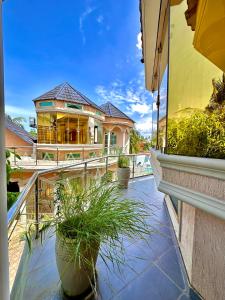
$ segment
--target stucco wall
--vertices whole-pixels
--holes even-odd
[[[225,300],[225,222],[220,219],[213,216],[199,209],[195,209],[195,227],[193,249],[192,272],[192,276],[191,281],[193,285],[200,293],[205,299],[210,300]]]
[[[185,203],[183,203],[182,206],[182,212],[181,225],[180,223],[181,229],[181,237],[180,246],[183,257],[188,275],[189,277],[190,282],[192,278],[192,268],[193,248],[194,239],[195,219],[195,208],[192,206]]]
[[[181,211],[180,225],[180,247],[191,285],[207,300],[221,300],[225,299],[225,221],[223,218],[223,207],[225,199],[225,192],[224,161],[215,160],[211,159],[182,157],[169,155],[163,155],[162,157],[158,156],[161,163],[162,175],[162,180],[159,186],[160,190],[170,193],[179,199],[183,199]],[[182,191],[188,191],[189,198],[183,198]],[[157,157],[153,152],[152,159],[156,161],[153,165],[157,165]],[[218,206],[221,214],[215,211]]]
[[[29,156],[33,153],[33,145],[27,142],[26,142],[17,135],[11,131],[6,128],[5,133],[5,143],[6,147],[16,147],[16,153],[20,154],[21,155],[25,155],[25,154]],[[20,147],[22,146],[27,146],[24,148]]]

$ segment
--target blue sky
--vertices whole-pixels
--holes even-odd
[[[63,82],[68,82],[98,104],[108,101],[112,102],[137,122],[136,126],[143,134],[148,135],[151,131],[151,122],[152,99],[151,94],[145,90],[144,77],[144,66],[140,62],[141,55],[140,30],[139,0],[66,0],[62,1],[56,0],[6,0],[3,5],[5,80],[6,112],[13,116],[23,115],[27,117],[35,114],[32,99],[49,90]]]

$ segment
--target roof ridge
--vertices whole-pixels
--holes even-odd
[[[105,111],[100,107],[100,106],[96,104],[86,96],[84,94],[72,87],[75,91],[77,93],[82,97],[88,102],[88,104],[93,106],[93,105],[97,108],[103,112]]]
[[[61,88],[59,90],[56,94],[55,98],[57,99],[58,95],[60,94],[62,90],[65,86],[67,83],[65,82],[61,84],[59,86],[61,85]]]
[[[108,104],[107,102],[108,106],[109,111],[111,117],[112,115],[111,109],[110,106],[111,104],[108,100]]]
[[[109,115],[113,117],[113,115],[112,110],[110,106],[111,106],[118,111],[124,116],[124,118],[128,119],[135,123],[136,122],[132,119],[117,107],[109,101],[106,101],[108,102],[102,104],[102,106],[107,105],[108,107]],[[121,118],[123,118],[122,116]]]

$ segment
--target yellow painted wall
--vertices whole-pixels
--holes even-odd
[[[185,108],[197,108],[204,109],[207,105],[210,99],[213,90],[212,85],[212,78],[220,79],[223,72],[193,48],[193,41],[194,33],[188,25],[187,25],[184,13],[187,9],[186,1],[184,1],[179,5],[171,7],[170,18],[170,53],[169,86],[169,100],[168,109],[169,117],[173,116],[174,113]]]

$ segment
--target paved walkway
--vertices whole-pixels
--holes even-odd
[[[136,240],[124,240],[126,251],[126,264],[121,266],[121,270],[113,269],[109,271],[102,261],[98,259],[97,266],[99,295],[98,300],[176,300],[199,299],[189,287],[185,271],[171,223],[163,199],[163,194],[157,191],[153,176],[150,176],[132,180],[129,185],[129,189],[125,192],[125,196],[143,200],[153,208],[154,215],[149,219],[149,223],[155,228],[156,232],[150,237],[148,241]],[[26,299],[33,300],[59,300],[63,299],[60,291],[60,283],[56,266],[54,252],[54,236],[44,244],[44,247],[38,246],[34,251],[28,265],[29,272],[27,278],[22,279],[26,290],[13,299],[20,300]]]

